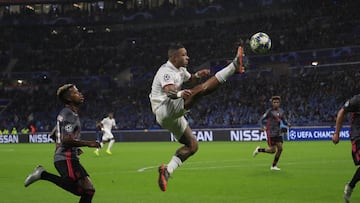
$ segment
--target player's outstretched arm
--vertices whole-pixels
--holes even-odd
[[[95,141],[76,140],[73,139],[68,136],[64,136],[62,140],[62,142],[63,144],[68,146],[71,147],[81,147],[85,146],[93,148],[97,148],[100,147],[100,143]]]
[[[202,69],[198,71],[194,74],[192,74],[190,80],[185,83],[190,84],[190,86],[198,84],[201,78],[205,77],[210,75],[210,69]]]

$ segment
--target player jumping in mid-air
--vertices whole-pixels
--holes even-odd
[[[157,122],[164,128],[169,130],[183,146],[178,149],[167,165],[163,165],[159,166],[159,172],[158,183],[161,190],[166,192],[168,178],[174,171],[178,167],[198,150],[198,143],[191,130],[184,116],[195,102],[202,97],[211,93],[224,83],[234,74],[244,72],[243,57],[243,48],[238,46],[237,54],[235,58],[231,63],[211,77],[202,84],[198,84],[198,79],[210,75],[210,69],[203,69],[198,71],[194,74],[189,73],[186,68],[188,65],[189,58],[187,51],[183,45],[177,43],[170,46],[168,50],[168,61],[159,68],[153,80],[151,92],[149,96],[153,113],[155,114]],[[191,89],[181,89],[184,82],[186,82],[197,85]]]
[[[100,144],[102,148],[105,142],[109,142],[106,152],[106,153],[111,155],[112,154],[111,149],[115,141],[115,139],[112,133],[112,128],[117,128],[115,119],[112,112],[110,112],[107,117],[103,118],[101,122],[99,123],[98,124],[100,128],[103,133]],[[100,148],[98,148],[93,152],[98,156],[99,156],[99,154]]]
[[[26,187],[39,180],[47,180],[68,191],[78,196],[81,196],[79,203],[91,203],[95,190],[87,172],[86,171],[79,161],[79,155],[83,152],[79,147],[85,146],[97,148],[101,145],[95,141],[88,141],[80,140],[80,134],[81,126],[78,114],[78,106],[83,103],[84,99],[83,95],[78,90],[74,84],[67,84],[60,87],[57,91],[57,96],[65,105],[58,115],[56,129],[52,131],[52,135],[55,135],[56,147],[54,158],[54,164],[60,176],[48,172],[41,166],[36,167],[34,171],[25,179],[24,186]]]
[[[352,115],[351,117],[350,138],[352,146],[352,156],[354,163],[357,167],[357,168],[350,182],[346,183],[344,190],[344,196],[345,202],[349,203],[351,195],[356,185],[360,179],[360,122],[360,94],[353,96],[350,100],[346,101],[342,108],[338,111],[336,120],[335,131],[332,140],[334,144],[338,144],[340,139],[340,131],[342,127],[343,121],[347,113],[351,113]]]
[[[282,142],[283,144],[283,130],[281,125],[282,123],[290,128],[290,125],[287,120],[285,114],[284,110],[280,106],[280,100],[281,102],[280,96],[272,96],[271,100],[272,104],[272,108],[268,109],[259,120],[259,124],[261,127],[261,131],[266,131],[267,139],[268,144],[269,148],[260,148],[260,146],[256,147],[255,151],[253,153],[254,158],[259,152],[275,154],[274,160],[270,169],[273,170],[281,170],[276,166],[279,160],[283,149]],[[266,126],[262,123],[267,120]]]

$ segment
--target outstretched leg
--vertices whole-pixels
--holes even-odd
[[[235,73],[240,73],[240,74],[244,72],[244,68],[243,61],[242,63],[244,52],[243,54],[243,49],[240,45],[238,48],[237,54],[235,58],[231,63],[221,70],[219,71],[213,76],[203,83],[198,85],[191,89],[192,95],[185,100],[184,107],[186,109],[190,109],[195,102],[202,97],[206,95],[210,94],[216,90],[219,86],[227,81],[227,79]]]
[[[26,187],[39,180],[46,180],[53,183],[63,189],[75,195],[80,196],[81,196],[81,198],[80,202],[91,202],[91,200],[94,194],[95,190],[88,176],[78,180],[78,182],[74,181],[72,178],[68,177],[62,177],[48,172],[41,166],[39,166],[35,168],[35,169],[26,179],[24,185]]]

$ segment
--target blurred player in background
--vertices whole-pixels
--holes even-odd
[[[271,100],[272,104],[272,108],[268,109],[259,120],[259,124],[261,127],[261,131],[265,131],[267,136],[267,140],[269,148],[260,148],[260,146],[256,147],[255,151],[253,153],[254,158],[259,152],[275,154],[274,160],[270,169],[273,170],[281,170],[276,166],[280,158],[281,154],[283,150],[282,143],[283,145],[283,140],[284,130],[282,129],[281,122],[288,127],[291,125],[287,121],[284,110],[280,106],[281,99],[280,96],[272,96]],[[264,124],[265,119],[267,121],[266,127]]]
[[[81,196],[79,203],[91,203],[95,190],[87,172],[86,171],[79,161],[79,156],[82,152],[79,147],[87,146],[96,148],[101,145],[95,141],[85,141],[80,139],[80,134],[81,126],[78,114],[78,106],[83,103],[84,99],[83,95],[78,90],[74,84],[66,84],[57,89],[57,97],[66,105],[60,112],[57,117],[57,122],[56,129],[51,132],[56,135],[56,149],[54,157],[54,164],[60,176],[55,175],[48,172],[41,166],[37,166],[33,172],[25,179],[24,186],[26,187],[38,180],[47,180],[68,191],[78,196]]]
[[[166,192],[167,182],[169,177],[174,171],[178,167],[198,150],[198,143],[191,130],[184,116],[195,102],[203,96],[210,94],[227,81],[229,77],[236,73],[244,73],[243,60],[243,48],[239,46],[237,55],[231,63],[203,83],[199,85],[199,79],[210,74],[210,69],[201,69],[194,74],[189,73],[186,68],[188,66],[189,58],[187,51],[183,45],[178,44],[171,44],[168,50],[168,61],[159,68],[153,80],[151,92],[149,96],[153,113],[155,114],[157,122],[164,128],[169,130],[183,146],[178,149],[167,165],[163,165],[159,166],[159,172],[158,183],[161,190]],[[182,86],[185,82],[191,85],[196,85],[194,88],[181,90]]]
[[[109,142],[106,152],[106,153],[111,155],[112,154],[111,149],[115,141],[115,139],[112,133],[112,128],[116,128],[117,130],[116,122],[113,116],[114,116],[112,112],[111,112],[97,125],[99,125],[98,127],[100,128],[103,133],[102,138],[100,143],[101,147],[101,149],[104,145],[104,143]],[[93,152],[98,156],[99,156],[99,154],[100,148],[98,148]]]
[[[103,133],[102,130],[102,125],[100,121],[97,121],[96,124],[96,136],[97,134],[96,139],[96,141],[100,143],[102,140]]]
[[[360,178],[360,167],[358,167],[360,164],[360,94],[354,96],[350,99],[346,101],[342,108],[338,111],[336,120],[335,131],[332,140],[334,144],[338,144],[340,139],[340,131],[342,127],[343,121],[347,113],[351,113],[350,139],[352,146],[352,155],[354,163],[357,167],[357,168],[350,182],[346,183],[344,190],[344,198],[347,203],[349,203],[352,192]]]

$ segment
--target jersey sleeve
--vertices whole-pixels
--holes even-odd
[[[343,106],[343,107],[346,113],[347,112],[354,112],[358,110],[360,105],[360,95],[357,95],[351,98],[352,99],[347,100]]]
[[[162,88],[163,87],[164,87],[168,85],[175,84],[175,76],[172,72],[168,71],[165,71],[165,69],[162,69],[159,73],[158,78]]]

